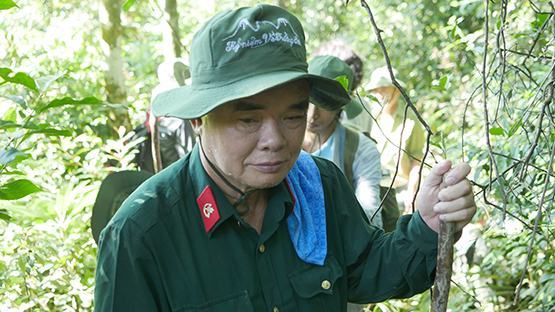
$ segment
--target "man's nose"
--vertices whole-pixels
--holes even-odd
[[[286,146],[287,142],[286,136],[284,134],[284,126],[280,124],[279,120],[272,119],[265,120],[260,130],[259,144],[260,148],[265,150],[276,151],[281,149]]]
[[[307,113],[307,120],[309,120],[309,121],[318,119],[319,115],[319,110],[314,104],[310,104]]]

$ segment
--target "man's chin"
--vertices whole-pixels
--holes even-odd
[[[268,177],[265,179],[259,179],[249,185],[249,188],[254,189],[267,189],[272,188],[280,184],[285,178],[286,174],[274,174],[276,175],[272,175],[272,177]]]

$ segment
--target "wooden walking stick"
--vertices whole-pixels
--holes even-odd
[[[431,312],[446,312],[450,287],[450,283],[452,272],[454,239],[455,223],[440,221],[440,229],[438,239],[438,249],[436,273],[432,294]]]

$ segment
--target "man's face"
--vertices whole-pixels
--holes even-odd
[[[337,121],[339,112],[326,110],[318,107],[311,103],[308,110],[307,119],[307,131],[308,131],[322,135],[326,135],[335,129],[335,124]]]
[[[225,176],[232,183],[244,191],[252,189],[260,189],[272,187],[280,183],[285,177],[297,159],[300,151],[306,125],[306,114],[308,105],[309,87],[307,81],[301,80],[288,83],[262,92],[256,95],[227,103],[215,109],[201,119],[201,138],[203,148],[207,156]]]

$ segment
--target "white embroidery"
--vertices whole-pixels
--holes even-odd
[[[248,19],[245,18],[240,20],[236,29],[233,34],[223,39],[222,41],[226,42],[225,52],[235,52],[245,48],[255,48],[266,45],[268,43],[279,42],[283,42],[291,46],[295,45],[302,46],[300,38],[297,34],[288,20],[284,18],[278,18],[275,24],[267,20],[257,21],[254,26],[253,26]],[[240,38],[233,40],[231,39],[237,36],[240,30],[245,31],[248,26],[254,33],[251,37],[245,40]],[[275,30],[264,31],[260,32],[262,26],[267,25],[271,26]]]
[[[206,218],[210,218],[211,215],[214,211],[214,209],[211,203],[206,203],[203,207],[203,213]]]

